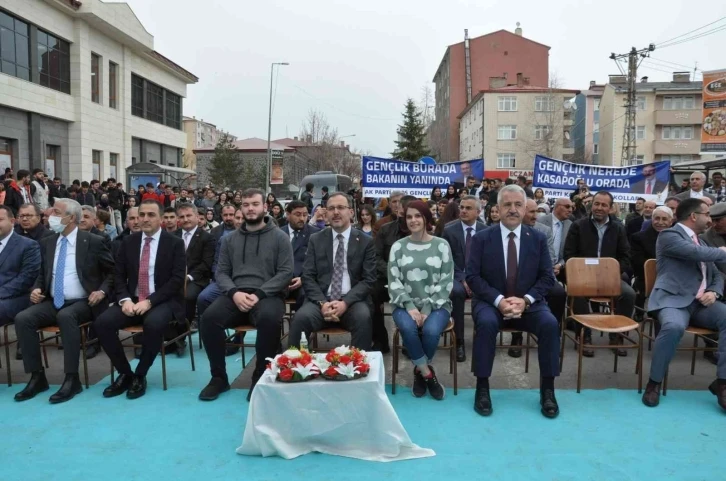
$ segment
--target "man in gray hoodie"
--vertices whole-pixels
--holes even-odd
[[[199,395],[200,400],[211,401],[230,388],[226,371],[225,356],[225,330],[244,324],[251,324],[257,328],[256,353],[256,366],[252,376],[252,383],[248,395],[248,401],[254,387],[266,368],[266,357],[275,357],[280,341],[280,325],[285,309],[284,301],[293,273],[294,262],[289,236],[280,230],[271,218],[265,215],[266,209],[263,190],[249,189],[242,194],[242,211],[245,221],[242,227],[222,239],[216,273],[216,282],[224,295],[219,297],[207,308],[201,319],[200,331],[210,363],[212,379]]]

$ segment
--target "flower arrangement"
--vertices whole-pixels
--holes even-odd
[[[276,376],[276,380],[282,382],[302,382],[317,378],[320,374],[320,370],[313,357],[307,350],[303,349],[290,348],[281,354],[279,354],[274,358],[266,358],[268,362],[267,368]]]
[[[354,347],[342,346],[333,349],[324,355],[321,354],[316,356],[316,362],[323,377],[329,380],[342,381],[356,379],[367,376],[370,369],[367,357],[366,352]]]

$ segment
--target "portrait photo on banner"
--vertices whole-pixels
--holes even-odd
[[[421,163],[364,156],[362,160],[362,185],[364,197],[379,198],[388,197],[392,191],[402,191],[407,194],[422,198],[426,198],[430,195],[433,188],[438,187],[444,189],[449,185],[460,187],[464,186],[468,177],[473,177],[479,181],[484,178],[484,163],[482,159],[437,164]]]
[[[616,202],[635,203],[640,197],[648,201],[654,201],[659,205],[663,204],[668,194],[668,186],[670,179],[670,161],[664,161],[621,167],[584,164],[578,164],[536,155],[534,165],[533,188],[542,188],[546,196],[555,198],[569,196],[578,186],[578,180],[583,180],[591,194],[603,190],[610,192]]]

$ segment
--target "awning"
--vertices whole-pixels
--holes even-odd
[[[152,163],[147,163],[136,163],[126,168],[127,173],[173,173],[187,175],[196,175],[196,171],[189,169]]]

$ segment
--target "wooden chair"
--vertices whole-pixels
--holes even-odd
[[[456,356],[456,338],[454,330],[454,321],[450,318],[449,322],[442,332],[443,344],[438,347],[439,350],[448,350],[449,354],[450,374],[453,374],[454,385],[453,385],[454,395],[458,395],[458,378]],[[392,394],[396,394],[396,377],[399,367],[399,354],[403,347],[400,341],[400,330],[396,327],[394,333],[392,351]]]
[[[10,345],[17,343],[17,339],[10,341],[8,331],[9,327],[14,323],[10,322],[3,326],[3,338],[0,344],[1,347],[4,347],[5,353],[6,363],[7,379],[8,387],[12,387],[12,378],[10,360]],[[0,368],[2,367],[2,363],[0,361]]]
[[[497,349],[508,349],[513,346],[504,344],[503,335],[504,333],[508,333],[512,334],[516,333],[520,333],[524,334],[524,345],[520,348],[525,350],[525,373],[528,373],[528,370],[530,358],[530,350],[533,348],[537,348],[537,339],[533,334],[509,328],[501,328],[499,331],[499,340],[495,347]],[[475,373],[475,366],[474,351],[472,347],[471,365],[471,372]],[[473,340],[476,336],[476,325],[474,325],[472,340],[472,345],[473,347]],[[532,345],[531,340],[534,340],[534,345]]]
[[[309,347],[311,352],[328,352],[325,350],[320,350],[318,347],[318,335],[322,335],[326,336],[326,340],[329,341],[330,336],[333,335],[350,334],[350,332],[344,328],[340,327],[332,326],[334,327],[327,327],[317,331],[311,333],[311,337],[309,341]]]
[[[694,326],[688,326],[684,333],[693,335],[693,347],[679,347],[676,351],[688,351],[692,352],[691,369],[690,373],[694,376],[697,352],[716,351],[718,347],[709,347],[707,343],[702,347],[698,346],[698,342],[699,338],[706,338],[706,336],[717,334],[719,332]],[[649,297],[653,289],[657,275],[657,265],[655,260],[652,259],[645,262],[645,274],[646,296]],[[668,376],[668,371],[667,369],[663,383],[663,395],[667,396]],[[651,332],[658,319],[648,317],[651,324]],[[711,338],[708,342],[714,342]],[[656,338],[652,337],[653,341]]]
[[[49,364],[47,354],[47,344],[51,341],[56,341],[56,345],[61,337],[60,328],[57,326],[51,326],[38,329],[38,334],[40,338],[40,344],[42,351],[45,368],[49,368]],[[87,341],[87,334],[92,322],[88,322],[83,324],[79,325],[81,336],[81,353],[83,365],[85,385],[87,390],[89,387],[89,381],[86,351],[89,344]],[[96,339],[90,342],[91,345],[100,341]],[[45,338],[45,334],[50,334],[50,337]]]
[[[192,371],[195,371],[195,365],[193,349],[193,343],[191,326],[189,319],[184,319],[185,326],[186,328],[184,332],[169,340],[164,340],[161,346],[160,356],[162,363],[162,370],[163,390],[167,390],[166,361],[166,348],[175,343],[176,341],[188,338],[188,344],[190,355],[191,365]],[[122,344],[126,341],[133,338],[136,334],[143,334],[143,325],[125,327],[120,330],[130,334],[121,339]],[[183,298],[186,298],[186,290],[188,278],[185,271],[183,294]],[[139,348],[143,345],[131,342],[123,347]],[[111,363],[111,381],[113,384],[115,375],[114,370],[113,363]],[[174,325],[173,320],[168,326]]]
[[[564,360],[565,337],[571,338],[578,350],[577,393],[581,390],[583,349],[613,349],[612,345],[585,345],[584,340],[585,328],[620,335],[623,340],[627,340],[629,344],[618,345],[616,349],[637,349],[636,370],[638,374],[638,392],[642,392],[642,353],[643,337],[640,324],[627,317],[615,314],[615,299],[621,295],[621,287],[620,266],[617,260],[612,258],[570,258],[566,264],[566,269],[569,318],[582,327],[578,337],[566,330],[566,323],[562,322],[561,333],[560,370]],[[579,297],[592,298],[608,298],[609,313],[603,314],[574,314],[574,300]],[[638,334],[638,341],[633,340],[623,334],[636,330]],[[617,372],[618,354],[614,351],[614,372]]]
[[[243,371],[247,364],[246,362],[246,358],[245,347],[255,348],[255,344],[246,343],[244,340],[245,339],[244,335],[248,332],[256,331],[255,327],[251,325],[242,325],[232,328],[233,333],[226,338],[225,345],[227,347],[239,347],[241,352],[242,367]],[[234,338],[235,338],[237,334],[243,334],[242,342],[238,343],[234,342]]]

